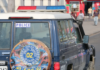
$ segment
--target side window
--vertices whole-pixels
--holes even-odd
[[[73,38],[76,39],[76,43],[82,43],[82,40],[80,32],[77,24],[75,22],[74,26],[76,26],[74,29],[73,33],[71,34],[73,34]]]
[[[69,39],[71,39],[75,40],[76,43],[81,43],[82,42],[80,33],[78,28],[74,28],[74,25],[72,20],[69,20],[66,22],[67,26],[68,31],[69,29],[68,35]]]
[[[75,29],[74,29],[72,20],[66,20],[66,24],[68,37],[69,39],[73,39],[75,36]]]
[[[80,33],[78,28],[75,28],[72,20],[62,20],[57,22],[58,29],[58,33],[60,42],[65,41],[69,39],[71,39],[75,40],[76,43],[81,43],[82,42]]]
[[[81,36],[78,28],[75,28],[76,39],[77,43],[82,43]]]
[[[71,38],[74,38],[75,36],[75,30],[73,25],[73,21],[72,20],[68,20],[69,29]]]
[[[62,20],[63,21],[58,21],[57,25],[58,27],[58,31],[60,42],[68,40],[67,34],[66,21]]]
[[[0,22],[0,49],[10,49],[10,45],[11,37],[11,23],[5,23],[1,22],[3,23]]]
[[[70,28],[71,26],[70,25],[70,21],[68,20],[66,20],[66,25],[68,38],[71,39],[72,39]]]

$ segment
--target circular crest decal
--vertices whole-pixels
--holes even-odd
[[[28,45],[23,48],[20,53],[20,55],[21,61],[22,59],[24,63],[28,65],[33,65],[38,62],[38,61],[40,57],[40,53],[38,48],[34,46],[33,47],[34,43],[33,45]]]
[[[13,49],[10,56],[10,65],[12,70],[48,70],[50,68],[51,62],[51,55],[49,50],[47,46],[41,42],[37,40],[33,40],[29,39],[30,40],[24,40],[18,43]]]

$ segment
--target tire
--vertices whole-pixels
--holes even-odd
[[[94,67],[95,63],[95,58],[96,57],[92,56],[92,61],[90,61],[89,66],[87,69],[88,70],[95,70],[95,65]]]
[[[73,70],[73,65],[72,68],[69,70]]]
[[[69,66],[68,66],[67,70],[73,70],[73,66],[71,65]]]

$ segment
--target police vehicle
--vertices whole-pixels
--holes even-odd
[[[95,48],[91,45],[88,44],[89,38],[89,36],[85,35],[83,28],[80,21],[78,20],[74,20],[72,16],[69,14],[65,13],[66,11],[66,10],[65,6],[36,6],[19,6],[18,9],[19,12],[13,13],[5,13],[0,14],[0,70],[92,70],[94,69],[95,55]]]

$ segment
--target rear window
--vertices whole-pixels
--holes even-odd
[[[15,37],[14,41],[15,39],[15,44],[17,44],[20,40],[27,39],[36,39],[42,42],[49,47],[47,48],[50,48],[50,36],[49,27],[49,23],[15,23]]]
[[[11,36],[11,23],[1,23],[0,21],[0,49],[10,49]]]

